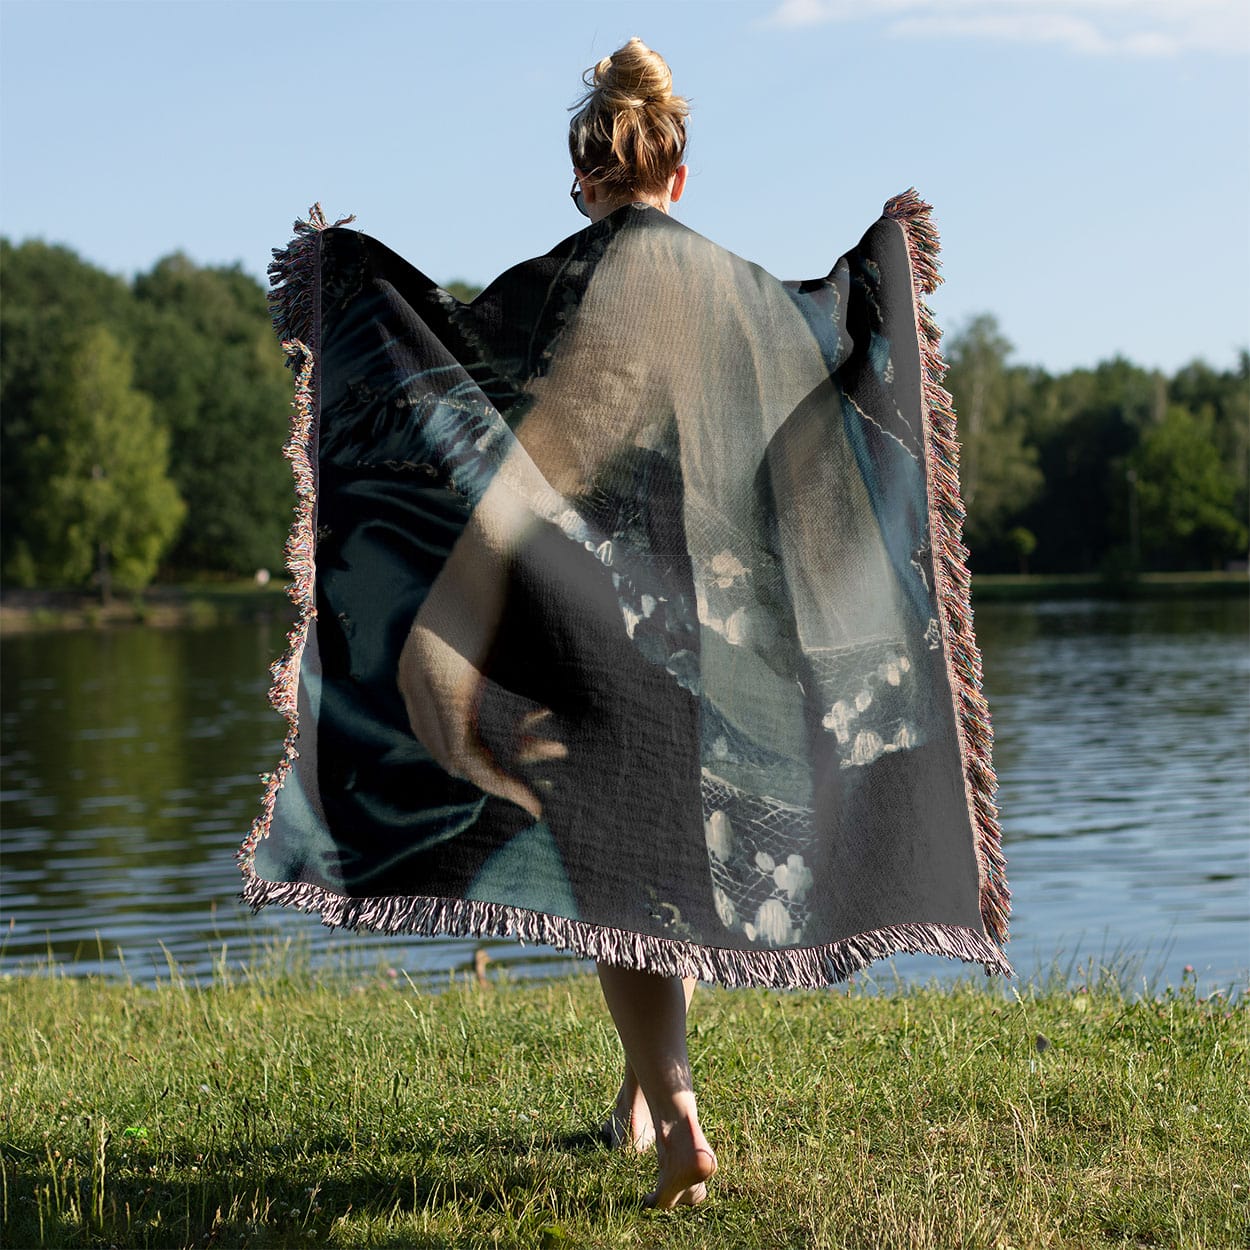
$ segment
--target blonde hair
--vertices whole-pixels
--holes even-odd
[[[687,100],[672,93],[672,75],[663,57],[634,36],[624,46],[586,71],[582,78],[588,90],[573,107],[578,110],[570,122],[569,149],[574,165],[610,194],[641,193],[648,194],[664,191],[671,176],[682,163],[686,144]]]

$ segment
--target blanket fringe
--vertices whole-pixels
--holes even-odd
[[[317,297],[319,242],[319,233],[330,226],[318,202],[309,209],[308,219],[297,219],[293,225],[294,236],[286,247],[272,249],[273,259],[267,269],[271,287],[267,298],[274,327],[280,341],[297,340],[304,342],[316,341]],[[334,228],[355,221],[354,214],[334,221]],[[298,367],[295,361],[287,361],[292,368]]]
[[[885,927],[821,946],[746,950],[708,946],[600,926],[527,909],[480,901],[420,896],[344,897],[308,882],[284,883],[264,881],[249,874],[242,898],[256,910],[275,903],[318,913],[326,927],[373,930],[393,934],[505,937],[548,946],[582,957],[668,976],[690,976],[732,987],[820,988],[844,979],[876,960],[896,954],[923,953],[983,964],[986,974],[1013,975],[1010,965],[992,941],[964,926],[907,924]]]
[[[314,465],[318,406],[314,352],[305,342],[317,340],[319,312],[317,302],[319,234],[329,226],[319,203],[310,207],[308,220],[296,220],[293,239],[285,249],[273,249],[274,259],[268,270],[272,287],[268,297],[273,323],[296,378],[289,438],[282,453],[291,462],[297,499],[294,520],[285,545],[286,566],[292,577],[286,592],[298,609],[297,619],[288,634],[286,651],[271,667],[270,704],[287,719],[288,727],[279,763],[273,772],[259,775],[264,788],[259,812],[237,856],[248,885],[256,880],[253,863],[256,845],[269,831],[277,795],[298,756],[298,688],[300,664],[312,621],[315,617],[315,534],[316,478]],[[339,227],[356,219],[350,215],[332,223]]]
[[[982,689],[982,660],[974,637],[967,547],[960,541],[966,510],[961,497],[958,467],[960,450],[952,396],[940,385],[947,369],[940,352],[941,331],[922,297],[931,293],[943,280],[938,272],[939,238],[931,219],[932,208],[911,188],[887,201],[882,214],[900,223],[905,235],[911,269],[922,372],[924,420],[927,437],[929,508],[935,576],[948,671],[956,701],[956,719],[980,876],[980,909],[987,932],[999,943],[1007,942],[1010,905],[995,795],[997,780],[992,764],[993,727]]]

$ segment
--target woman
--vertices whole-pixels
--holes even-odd
[[[594,458],[595,430],[575,429],[598,405],[536,406],[514,429],[530,460],[515,456],[516,474],[533,473],[515,495],[506,484],[511,467],[505,467],[478,505],[438,582],[416,617],[401,659],[400,682],[415,735],[448,770],[540,817],[543,801],[520,776],[505,771],[483,740],[477,712],[484,674],[502,675],[486,655],[492,638],[510,637],[515,651],[517,628],[531,632],[523,618],[503,629],[507,554],[527,541],[535,520],[525,504],[509,505],[552,487],[569,497],[586,493],[578,469]],[[647,1202],[662,1208],[701,1202],[718,1163],[700,1127],[686,1047],[686,1013],[696,979],[664,977],[599,961],[599,977],[625,1051],[625,1077],[604,1133],[609,1142],[641,1150],[655,1143],[660,1177]],[[666,213],[685,188],[686,102],[672,93],[672,77],[663,58],[636,38],[588,71],[589,89],[570,125],[569,144],[576,179],[573,196],[580,210],[594,223],[631,204],[646,204]],[[551,711],[542,706],[527,714],[511,760],[515,766],[568,757],[569,747],[560,738],[543,736]],[[592,376],[582,381],[592,391],[604,384]],[[471,638],[464,633],[467,621],[477,626]],[[597,632],[599,648],[612,629]]]
[[[941,389],[935,330],[918,296],[937,282],[928,207],[905,192],[822,280],[785,284],[671,219],[667,209],[684,191],[685,108],[659,55],[634,40],[597,65],[569,132],[576,198],[591,223],[545,255],[515,266],[465,306],[376,240],[313,216],[271,268],[277,326],[300,372],[291,453],[301,500],[289,550],[301,617],[272,693],[292,728],[241,856],[245,900],[315,909],[326,924],[428,934],[488,934],[540,941],[593,959],[625,1052],[625,1076],[604,1133],[612,1144],[658,1151],[657,1207],[700,1203],[717,1160],[700,1126],[685,1042],[686,1011],[697,978],[733,985],[825,986],[894,951],[924,951],[1011,972],[1001,953],[1008,899],[999,852],[989,729],[969,608],[953,414]]]

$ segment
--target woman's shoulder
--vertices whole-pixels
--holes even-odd
[[[680,220],[650,205],[640,203],[624,207],[604,221],[619,217],[616,246],[622,246],[667,262],[688,282],[697,282],[701,275],[717,283],[747,284],[753,287],[774,286],[780,291],[782,283],[761,266],[741,256],[702,234]]]

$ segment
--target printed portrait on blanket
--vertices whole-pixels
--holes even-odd
[[[633,205],[507,273],[464,305],[367,234],[329,227],[318,237],[315,611],[298,666],[299,751],[273,802],[273,835],[254,845],[256,874],[353,899],[439,898],[530,910],[573,922],[740,951],[824,945],[925,917],[979,931],[982,888],[935,579],[918,331],[906,233],[884,217],[823,279],[784,284],[655,210]]]

